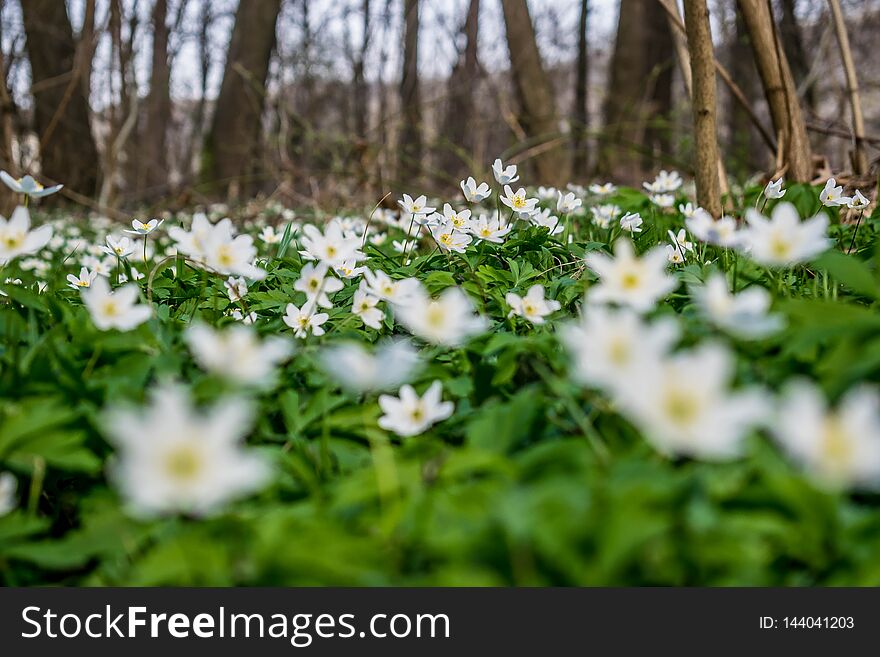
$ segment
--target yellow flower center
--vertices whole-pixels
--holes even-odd
[[[826,421],[823,428],[822,437],[821,451],[831,468],[835,470],[844,467],[851,459],[853,455],[852,445],[848,435],[838,418],[832,417]]]
[[[166,456],[164,461],[165,471],[171,478],[180,482],[189,482],[196,478],[202,469],[202,463],[198,451],[191,446],[180,446],[170,451]]]
[[[114,317],[119,314],[119,310],[117,302],[113,299],[108,299],[103,302],[102,306],[102,310],[103,314],[107,317]]]
[[[635,289],[639,286],[640,282],[640,277],[638,273],[634,271],[630,271],[623,274],[621,278],[621,285],[624,289],[629,290]]]
[[[668,418],[674,423],[678,425],[687,425],[693,422],[698,413],[699,407],[696,399],[691,395],[683,391],[672,389],[665,394],[663,407]]]

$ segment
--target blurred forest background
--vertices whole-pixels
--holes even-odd
[[[525,165],[528,182],[559,185],[598,178],[636,184],[662,167],[693,173],[695,154],[690,99],[693,92],[683,9],[671,0],[63,0],[0,0],[0,71],[0,166],[17,176],[30,172],[45,182],[64,182],[66,198],[103,212],[185,206],[217,199],[243,200],[262,195],[295,206],[332,207],[376,200],[391,190],[440,193],[456,187],[462,176],[483,174],[496,156]],[[880,72],[876,47],[880,28],[880,0],[708,0],[716,61],[717,137],[722,169],[732,183],[757,173],[807,180],[840,171],[875,179],[880,131]]]

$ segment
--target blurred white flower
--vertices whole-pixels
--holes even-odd
[[[631,242],[627,239],[621,238],[614,243],[614,257],[598,252],[588,253],[585,259],[587,266],[599,276],[599,282],[591,287],[587,295],[591,303],[603,303],[610,302],[628,306],[644,313],[654,308],[657,302],[677,287],[678,281],[666,271],[667,256],[663,247],[656,247],[644,254],[641,258],[636,256]]]
[[[697,211],[702,211],[702,209],[698,207],[694,207],[693,203],[687,202],[689,203],[681,204],[677,207],[686,220],[694,216]]]
[[[194,409],[185,390],[165,384],[153,392],[149,405],[139,410],[121,407],[110,408],[105,414],[104,425],[107,438],[117,449],[117,459],[111,466],[110,476],[135,515],[148,516],[182,513],[201,516],[215,512],[230,502],[259,490],[267,484],[271,473],[267,462],[252,450],[241,444],[251,424],[252,414],[248,405],[239,399],[225,399],[203,412]]]
[[[658,363],[647,363],[639,368],[639,373],[629,381],[625,391],[618,395],[616,401],[640,428],[649,442],[662,453],[712,460],[730,459],[742,455],[742,442],[748,431],[765,420],[769,412],[769,404],[764,393],[756,389],[731,390],[729,386],[733,375],[733,359],[730,353],[720,345],[704,344],[691,350],[667,356]]]
[[[843,195],[843,187],[837,185],[835,178],[829,178],[819,196],[819,200],[827,207],[848,206],[852,199]]]
[[[613,184],[608,182],[602,184],[598,184],[594,183],[589,186],[589,191],[593,194],[599,196],[608,196],[613,194],[617,191],[617,187]]]
[[[642,227],[643,221],[639,213],[625,213],[620,219],[620,225],[622,229],[632,233],[637,233],[642,231]]]
[[[850,209],[862,210],[870,205],[870,200],[867,198],[857,189],[854,194],[849,204]]]
[[[487,199],[491,194],[488,183],[483,182],[478,185],[473,177],[468,177],[466,181],[461,181],[460,186],[467,201],[473,203],[479,203]]]
[[[544,299],[545,292],[543,286],[535,283],[528,291],[525,298],[512,292],[507,293],[505,300],[511,309],[508,316],[517,315],[534,324],[543,324],[546,316],[560,309],[561,305],[558,301]]]
[[[370,294],[367,290],[365,281],[361,281],[360,285],[353,296],[352,311],[366,326],[379,330],[385,317],[384,311],[376,307],[379,302],[378,298]]]
[[[777,331],[783,327],[782,316],[767,314],[771,304],[771,296],[767,290],[762,287],[754,285],[735,295],[729,291],[726,276],[717,272],[709,278],[704,285],[691,287],[691,293],[702,315],[717,328],[744,339],[759,339]]]
[[[238,384],[260,386],[270,384],[276,367],[292,354],[292,346],[286,339],[276,336],[271,336],[261,341],[253,328],[243,325],[233,325],[224,329],[215,329],[203,323],[195,323],[186,330],[185,337],[195,360],[204,370]]]
[[[662,208],[669,208],[673,206],[675,200],[673,194],[653,194],[648,197],[656,205]]]
[[[16,494],[17,488],[17,481],[14,475],[10,472],[0,473],[0,516],[4,516],[16,508],[18,502]]]
[[[557,208],[557,212],[564,214],[568,214],[574,211],[582,205],[582,200],[576,197],[576,196],[573,192],[563,193],[562,191],[558,191]]]
[[[591,208],[593,223],[599,227],[604,229],[609,227],[612,221],[616,220],[620,215],[622,211],[618,206],[611,204],[606,204],[604,205],[595,206]]]
[[[17,206],[8,220],[0,215],[0,264],[4,264],[22,255],[30,255],[36,253],[45,247],[51,239],[53,234],[53,227],[47,224],[33,230],[30,227],[30,212],[23,206]]]
[[[678,340],[679,330],[676,322],[669,319],[660,319],[649,324],[633,311],[625,308],[616,309],[585,304],[581,311],[579,321],[566,324],[560,329],[560,336],[573,360],[571,371],[574,378],[581,383],[602,388],[613,394],[624,394],[630,381],[638,377],[642,368],[654,367],[670,350]]]
[[[287,304],[286,309],[286,313],[283,319],[284,323],[293,329],[295,337],[300,338],[306,338],[309,332],[316,336],[324,335],[325,331],[322,326],[330,316],[326,313],[315,313],[314,304],[307,302],[300,308],[291,303]]]
[[[783,197],[787,190],[781,189],[784,182],[783,178],[780,178],[775,181],[769,181],[764,189],[764,196],[768,199],[778,199]]]
[[[238,278],[230,276],[224,283],[230,301],[234,303],[242,300],[248,293],[248,287],[243,276]]]
[[[395,388],[411,379],[420,366],[418,353],[408,340],[396,339],[379,343],[374,352],[370,353],[359,343],[347,342],[330,346],[322,350],[320,360],[323,368],[341,387],[354,392],[368,392]]]
[[[364,278],[367,284],[366,291],[382,300],[397,304],[405,304],[408,300],[421,292],[421,284],[416,278],[410,278],[399,280],[392,279],[381,270],[370,271],[367,267],[364,271]]]
[[[510,165],[505,168],[500,158],[497,158],[492,165],[492,171],[497,182],[501,185],[506,185],[518,181],[517,169],[516,165]]]
[[[783,201],[775,207],[769,220],[757,211],[748,208],[746,215],[748,226],[743,232],[743,244],[752,259],[767,266],[790,266],[810,259],[828,249],[831,243],[826,234],[828,219],[823,212],[802,223],[794,205]]]
[[[643,182],[643,187],[648,191],[654,194],[666,194],[678,190],[682,184],[682,180],[679,173],[675,171],[668,172],[662,169],[652,183]]]
[[[691,233],[699,241],[728,248],[740,246],[742,235],[738,229],[736,221],[733,217],[723,216],[716,221],[710,214],[698,207],[690,218],[686,218],[686,226]]]
[[[46,188],[29,175],[25,175],[23,178],[15,179],[6,170],[0,172],[0,178],[13,192],[20,193],[35,198],[41,198],[56,193],[64,187],[60,184]]]
[[[294,283],[294,289],[305,294],[309,303],[314,303],[323,308],[332,308],[333,305],[328,296],[337,292],[344,287],[342,281],[332,276],[328,276],[328,265],[322,262],[317,267],[311,263],[307,263],[301,270],[299,279]]]
[[[263,227],[259,235],[260,240],[266,244],[273,245],[280,243],[284,235],[284,231],[276,231],[272,226],[268,226]]]
[[[379,418],[378,423],[381,428],[395,432],[401,436],[414,436],[422,433],[432,425],[449,417],[454,412],[454,403],[442,401],[442,385],[439,380],[433,382],[424,395],[420,398],[410,384],[402,386],[397,397],[386,395],[381,395],[378,401],[384,415]]]
[[[880,397],[876,388],[866,386],[853,389],[844,396],[834,410],[829,410],[825,397],[813,384],[802,380],[789,385],[782,397],[778,413],[772,428],[774,435],[791,457],[809,472],[822,485],[834,488],[852,487],[873,490],[880,488]]]
[[[258,317],[256,313],[252,311],[245,315],[239,309],[235,309],[230,312],[229,316],[233,319],[237,321],[241,321],[243,324],[250,325],[254,324]]]
[[[137,304],[140,289],[134,284],[128,284],[111,291],[109,284],[105,278],[99,277],[92,281],[90,286],[82,287],[80,291],[83,302],[89,312],[93,322],[98,329],[102,330],[117,329],[121,331],[128,331],[133,329],[148,320],[151,315],[151,308],[146,305]]]
[[[407,299],[403,304],[395,304],[395,313],[399,320],[410,332],[428,342],[435,344],[452,347],[461,345],[470,337],[483,331],[486,327],[486,320],[474,313],[472,302],[459,287],[449,287],[437,299],[433,299],[423,290]]]

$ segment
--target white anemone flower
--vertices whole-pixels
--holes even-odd
[[[372,353],[366,350],[360,343],[346,342],[329,346],[321,352],[320,361],[323,369],[330,376],[344,389],[359,393],[379,391],[395,388],[410,380],[420,367],[418,352],[407,339],[395,339],[380,342]]]
[[[465,180],[461,181],[460,186],[466,200],[471,203],[480,203],[488,198],[491,194],[490,188],[487,182],[483,182],[478,185],[473,177],[469,177]]]
[[[743,234],[743,244],[752,259],[761,264],[776,267],[785,267],[809,260],[828,249],[831,242],[827,236],[828,218],[824,213],[802,222],[794,205],[787,202],[781,202],[774,208],[770,219],[750,208],[745,215],[748,225]]]
[[[616,401],[642,431],[648,441],[661,453],[671,456],[685,456],[708,460],[728,460],[742,455],[744,439],[750,430],[765,422],[770,411],[765,392],[755,389],[731,390],[730,385],[733,374],[733,357],[725,348],[714,344],[704,344],[693,349],[667,356],[658,363],[647,363],[628,384],[626,391],[618,395]]]
[[[195,323],[186,330],[185,337],[195,360],[202,369],[235,383],[248,386],[265,386],[272,382],[276,367],[291,355],[292,347],[288,340],[278,336],[271,336],[261,341],[253,329],[243,324],[233,325],[223,329],[215,329],[203,323]]]
[[[47,224],[33,230],[30,226],[30,212],[23,206],[17,206],[8,220],[0,215],[0,265],[23,255],[32,255],[43,249],[52,238],[53,232],[52,226]]]
[[[643,221],[639,213],[625,213],[620,219],[620,225],[622,229],[632,233],[642,232],[642,227]]]
[[[316,266],[312,263],[308,263],[301,268],[300,277],[294,284],[294,289],[305,294],[309,303],[314,303],[323,308],[332,308],[333,305],[328,296],[337,292],[344,287],[342,281],[332,276],[328,276],[328,264],[320,263]]]
[[[286,312],[283,318],[284,323],[294,330],[295,337],[300,338],[306,338],[309,333],[315,336],[320,336],[324,335],[325,331],[322,326],[329,318],[328,313],[314,313],[315,308],[314,304],[307,302],[301,309],[292,303],[288,303],[286,307]]]
[[[576,197],[575,193],[571,192],[565,193],[558,191],[557,206],[557,212],[564,214],[570,214],[580,207],[583,203],[581,199]]]
[[[515,165],[504,166],[500,158],[497,158],[492,165],[492,171],[497,182],[501,185],[505,185],[519,181],[519,175],[517,175],[517,166]]]
[[[512,292],[506,295],[505,300],[511,309],[508,316],[516,315],[524,318],[533,324],[545,324],[545,317],[560,309],[561,305],[559,301],[545,299],[545,291],[542,285],[534,284],[524,297]]]
[[[359,288],[354,293],[352,304],[352,313],[356,315],[366,326],[377,330],[381,329],[385,314],[382,310],[376,307],[380,300],[368,292],[365,281],[361,281]]]
[[[829,178],[819,196],[819,200],[827,207],[848,206],[852,200],[851,197],[843,196],[843,187],[837,184],[835,178]]]
[[[480,241],[485,241],[499,244],[503,243],[505,238],[511,232],[512,227],[504,221],[501,217],[497,216],[491,218],[486,215],[480,215],[479,217],[471,220],[468,227],[469,232]]]
[[[378,421],[379,426],[405,437],[417,435],[422,433],[435,423],[446,419],[454,412],[454,403],[442,401],[442,383],[435,380],[422,397],[418,396],[413,387],[407,384],[402,386],[397,397],[382,394],[379,398],[379,404],[384,414]]]
[[[68,282],[68,286],[74,289],[89,288],[99,274],[93,271],[89,271],[87,267],[83,266],[81,268],[78,276],[73,274],[68,274],[66,278]]]
[[[454,224],[450,221],[443,221],[445,222],[431,228],[431,232],[439,247],[445,251],[464,253],[473,240],[471,235],[461,230],[457,230]]]
[[[630,381],[638,377],[642,368],[652,367],[668,354],[679,338],[680,331],[677,322],[667,318],[648,323],[632,310],[625,308],[618,309],[584,304],[578,321],[565,324],[560,331],[560,336],[572,359],[571,369],[572,375],[578,382],[603,389],[612,394],[624,394]]]
[[[759,339],[780,330],[784,323],[781,316],[768,314],[771,303],[771,296],[767,290],[754,284],[736,295],[731,293],[724,275],[717,272],[709,278],[703,286],[691,286],[691,293],[702,315],[717,328],[743,339]]]
[[[588,295],[592,303],[614,303],[627,306],[641,312],[647,312],[653,309],[659,300],[665,297],[677,287],[678,280],[666,272],[667,255],[663,247],[655,247],[640,257],[636,256],[632,243],[627,239],[617,239],[614,245],[614,257],[601,253],[589,253],[585,258],[587,266],[599,276],[599,282],[590,289]]]
[[[152,219],[145,223],[137,219],[131,221],[132,229],[125,229],[124,232],[142,236],[149,235],[160,227],[164,220],[160,219]]]
[[[538,199],[534,198],[527,198],[527,193],[525,189],[520,187],[515,193],[509,185],[504,185],[504,194],[501,198],[501,202],[516,212],[521,217],[527,217],[535,213]]]
[[[779,178],[777,181],[769,181],[764,189],[764,196],[768,199],[779,199],[783,197],[787,190],[781,189],[784,182],[783,178]]]
[[[443,291],[438,298],[433,299],[422,290],[402,304],[395,304],[395,314],[402,324],[413,334],[429,343],[452,347],[459,346],[472,336],[484,331],[487,325],[486,320],[475,313],[472,302],[466,294],[458,287],[450,287]]]
[[[28,174],[21,178],[17,179],[13,177],[6,171],[0,171],[0,179],[12,190],[17,193],[23,194],[32,198],[43,198],[59,191],[64,187],[61,184],[45,187]]]
[[[136,284],[126,284],[112,292],[106,278],[98,277],[92,281],[90,286],[81,288],[80,292],[84,305],[88,310],[93,322],[98,329],[104,331],[112,329],[123,331],[132,330],[149,319],[152,313],[150,306],[137,304],[139,289]]]
[[[252,413],[248,404],[236,398],[225,399],[203,412],[194,409],[185,390],[165,384],[153,392],[148,406],[142,409],[115,407],[105,412],[104,425],[107,438],[118,450],[109,475],[134,515],[147,517],[180,513],[197,516],[215,513],[232,501],[258,491],[268,483],[271,473],[268,463],[253,450],[243,446],[243,439],[251,425]]]
[[[824,395],[813,384],[806,381],[791,383],[783,395],[777,416],[772,426],[772,433],[790,456],[818,481],[820,485],[831,488],[854,488],[872,490],[880,489],[880,397],[876,388],[865,386],[853,389],[844,396],[833,410],[829,408]]]

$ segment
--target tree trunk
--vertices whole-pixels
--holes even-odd
[[[240,3],[237,10],[225,68],[211,128],[206,139],[203,155],[202,177],[205,182],[226,190],[229,197],[247,196],[253,189],[260,167],[259,151],[266,82],[271,56],[276,40],[276,23],[282,0],[249,0]]]
[[[666,12],[657,0],[621,0],[616,39],[610,65],[608,92],[604,106],[605,142],[601,151],[600,166],[603,174],[628,182],[638,182],[644,179],[653,163],[653,156],[670,148],[668,121],[671,108],[671,93],[673,66],[674,44]]]
[[[836,34],[841,54],[841,58],[847,82],[847,92],[852,116],[853,138],[854,146],[851,156],[854,173],[861,175],[868,172],[868,163],[864,145],[865,130],[858,81],[844,18],[838,0],[829,0]]]
[[[767,99],[775,131],[778,135],[781,160],[785,169],[785,176],[792,181],[807,182],[813,177],[813,167],[811,149],[792,74],[780,40],[776,32],[769,4],[766,0],[737,0],[748,32],[752,49]]]
[[[758,147],[755,131],[747,111],[730,94],[729,100],[730,108],[728,115],[729,152],[737,172],[745,176],[766,167],[766,161],[757,157]],[[730,72],[752,105],[757,105],[757,87],[756,82],[757,74],[753,59],[750,52],[746,27],[740,11],[736,9],[733,35],[728,47],[728,53]]]
[[[684,0],[684,11],[691,68],[692,88],[692,108],[695,142],[695,179],[698,204],[715,217],[719,217],[722,212],[720,194],[716,124],[716,84],[713,47],[712,43],[708,9],[705,0]]]
[[[447,84],[447,97],[441,136],[442,142],[439,146],[438,168],[447,179],[457,185],[463,171],[467,170],[473,165],[474,145],[474,126],[462,117],[473,117],[475,104],[475,86],[479,77],[478,44],[480,0],[470,0],[462,32],[465,38],[465,46],[452,71]],[[463,167],[464,162],[470,167]]]
[[[588,139],[589,119],[588,95],[589,83],[588,22],[589,4],[587,0],[581,0],[578,33],[578,48],[576,68],[575,94],[574,105],[572,113],[572,128],[574,132],[572,173],[575,178],[582,179],[588,175],[589,167]]]
[[[354,117],[354,133],[360,140],[366,140],[369,113],[368,98],[368,88],[365,76],[365,62],[371,35],[370,12],[370,0],[363,0],[362,4],[363,22],[364,29],[360,52],[354,64],[353,73]]]
[[[559,138],[559,124],[554,91],[549,78],[544,69],[538,48],[534,28],[526,0],[502,0],[504,18],[513,79],[522,114],[520,122],[527,136],[530,151],[535,152],[530,158],[534,164],[537,183],[560,184],[567,178],[567,163],[564,150],[552,143]]]
[[[90,124],[88,99],[84,93],[81,81],[83,57],[77,57],[77,48],[65,3],[54,0],[28,0],[21,3],[28,57],[30,62],[34,103],[34,126],[40,141],[40,161],[42,174],[46,179],[63,183],[80,194],[92,195],[96,192],[99,170],[98,155]]]
[[[147,100],[145,128],[142,135],[142,141],[138,187],[141,194],[145,192],[152,197],[168,181],[168,164],[166,152],[166,134],[171,119],[170,82],[170,69],[168,59],[168,46],[169,30],[167,24],[167,0],[155,0],[152,17],[153,33],[152,65],[149,96]]]
[[[783,45],[784,51],[789,61],[796,87],[800,86],[809,74],[809,67],[801,30],[796,14],[797,0],[781,0],[779,4],[781,9],[781,18],[779,24],[779,36]],[[804,98],[807,105],[811,109],[815,108],[817,102],[814,83],[806,86]]]
[[[421,107],[418,68],[419,0],[404,0],[404,37],[403,66],[400,90],[400,98],[402,122],[398,146],[398,180],[402,183],[411,183],[418,180],[422,168]]]

